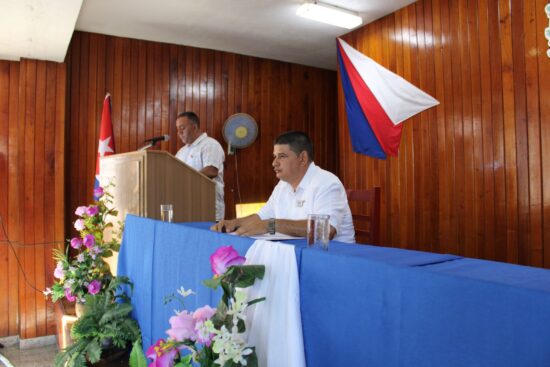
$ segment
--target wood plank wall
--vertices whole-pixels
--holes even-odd
[[[0,321],[0,336],[19,335],[23,338],[31,338],[55,333],[52,303],[46,301],[42,294],[33,289],[43,290],[52,283],[54,265],[51,253],[54,246],[64,243],[64,155],[66,70],[64,64],[40,61],[24,60],[20,62],[0,61],[0,213],[2,224],[0,232]],[[11,241],[13,248],[8,245],[7,238]],[[18,267],[18,257],[23,271]]]
[[[200,115],[202,128],[226,147],[221,131],[224,121],[232,114],[240,112],[251,114],[259,124],[259,136],[253,145],[238,152],[236,156],[227,156],[225,167],[225,187],[226,217],[234,217],[234,203],[266,201],[276,181],[271,168],[272,141],[281,132],[293,129],[306,131],[312,136],[316,150],[316,162],[333,172],[337,172],[336,80],[336,73],[332,71],[218,51],[80,32],[75,32],[67,57],[68,76],[67,127],[67,229],[74,218],[74,207],[91,201],[101,106],[106,91],[112,94],[112,116],[117,153],[128,152],[140,147],[144,139],[164,134],[170,134],[170,141],[162,143],[161,148],[173,154],[182,146],[176,134],[175,119],[178,112],[191,109]]]
[[[365,188],[379,185],[382,189],[381,238],[383,245],[456,254],[550,268],[550,60],[545,55],[547,47],[543,32],[548,23],[544,10],[545,0],[502,1],[480,0],[422,0],[345,36],[351,45],[432,95],[440,101],[440,105],[405,122],[398,157],[379,161],[352,152],[348,133],[341,84],[338,85],[338,113],[340,140],[340,176],[349,188]]]

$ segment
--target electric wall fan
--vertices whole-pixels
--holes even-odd
[[[238,113],[232,115],[225,121],[222,132],[224,140],[228,143],[228,154],[231,155],[235,153],[235,149],[241,149],[249,146],[254,142],[257,137],[258,131],[258,127],[256,122],[252,116],[244,113]]]

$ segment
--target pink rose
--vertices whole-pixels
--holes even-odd
[[[104,192],[103,188],[101,187],[97,187],[96,189],[95,187],[93,194],[94,192],[94,197],[98,199],[103,196]]]
[[[80,219],[77,219],[74,224],[74,228],[79,231],[83,230],[85,227],[84,220]]]
[[[146,357],[152,360],[152,363],[149,364],[148,367],[172,367],[174,364],[174,360],[178,353],[178,351],[175,347],[168,350],[163,349],[163,344],[165,343],[164,339],[159,339],[156,343],[148,348],[146,352]]]
[[[61,279],[65,277],[65,272],[63,268],[63,266],[61,262],[59,262],[58,261],[57,266],[54,271],[54,277],[60,279]]]
[[[80,206],[75,210],[75,214],[79,216],[83,216],[86,212],[87,207],[85,206]]]
[[[87,234],[84,238],[83,243],[85,247],[89,249],[93,247],[95,244],[95,237],[91,234]]]
[[[70,243],[71,247],[75,249],[79,249],[82,245],[82,239],[78,237],[75,237],[71,239]]]
[[[74,296],[71,292],[69,288],[66,288],[64,293],[66,298],[69,302],[73,302],[76,301],[76,296]]]
[[[235,249],[231,246],[222,246],[217,249],[215,253],[210,256],[210,261],[212,270],[215,275],[221,275],[225,273],[230,266],[237,265],[241,265],[245,263],[246,258],[239,255]]]
[[[87,208],[86,213],[90,216],[92,216],[96,215],[99,211],[99,210],[98,206],[92,205]]]
[[[203,322],[213,317],[216,312],[216,309],[209,306],[210,305],[206,305],[202,307],[197,309],[193,314],[193,318],[198,322],[200,321]]]
[[[88,292],[93,295],[97,294],[100,291],[101,287],[101,282],[98,280],[93,280],[88,286]]]
[[[173,340],[181,342],[187,339],[195,340],[195,320],[192,314],[189,314],[186,310],[177,315],[170,317],[169,322],[172,328],[166,331],[166,332],[170,337]]]

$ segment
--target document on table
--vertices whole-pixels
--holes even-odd
[[[250,236],[252,238],[259,240],[277,241],[286,240],[297,239],[306,238],[304,237],[297,237],[277,232],[274,234],[267,234],[267,233],[262,235]],[[236,235],[236,233],[231,231],[230,235]]]
[[[275,241],[286,240],[295,239],[306,238],[304,237],[297,237],[277,232],[274,234],[266,234],[254,236],[250,237],[259,240],[264,240]]]

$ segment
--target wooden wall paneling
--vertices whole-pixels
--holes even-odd
[[[498,18],[494,15],[498,14],[498,2],[488,1],[489,42],[491,46],[490,49],[492,101],[492,114],[491,118],[493,125],[493,166],[495,181],[495,259],[505,261],[506,257],[506,199],[505,195],[504,142],[502,102],[502,79],[501,56]]]
[[[469,42],[471,46],[469,49],[469,58],[471,69],[470,80],[471,78],[471,87],[469,92],[471,96],[472,109],[471,113],[472,125],[472,148],[473,160],[472,164],[473,182],[473,225],[471,239],[470,256],[476,257],[480,257],[480,250],[484,244],[484,192],[483,169],[483,160],[482,113],[480,58],[480,43],[478,29],[479,20],[477,16],[476,5],[477,1],[470,0],[467,5],[468,13],[468,28]]]
[[[24,191],[23,195],[24,241],[24,248],[25,266],[23,268],[27,275],[28,281],[32,284],[36,283],[35,266],[35,248],[31,245],[35,243],[35,237],[34,182],[35,164],[34,153],[35,149],[36,97],[36,61],[32,60],[22,62],[22,66],[26,69],[25,79],[22,81],[25,85],[24,97],[26,102],[24,112],[24,158],[25,156],[23,183]],[[24,312],[22,312],[22,320],[25,319],[25,324],[21,334],[26,338],[31,338],[36,336],[36,320],[34,290],[26,283],[21,282],[24,296]]]
[[[538,66],[537,59],[534,52],[537,48],[537,35],[540,28],[537,27],[536,16],[539,11],[534,0],[527,0],[524,2],[525,54],[526,90],[526,114],[528,157],[529,205],[529,226],[528,230],[529,236],[526,243],[530,245],[526,263],[538,266],[543,266],[542,220],[542,186],[541,163],[541,145],[540,140],[541,136],[539,110],[539,101]]]
[[[482,125],[483,167],[484,226],[483,230],[484,234],[484,244],[480,251],[480,256],[487,258],[495,258],[495,234],[496,228],[495,219],[495,181],[493,165],[494,158],[493,141],[492,99],[491,76],[491,62],[488,14],[488,5],[486,0],[479,0],[477,9],[478,17],[478,31],[480,42],[480,67],[481,101],[482,109],[481,113]]]
[[[99,59],[98,58],[98,35],[92,34],[87,38],[89,39],[88,48],[88,78],[86,92],[88,110],[83,124],[87,139],[87,146],[96,148],[86,150],[86,160],[87,164],[84,172],[84,176],[86,181],[85,190],[86,196],[81,205],[90,204],[94,197],[90,193],[92,192],[95,181],[95,173],[97,162],[97,151],[99,136],[99,128],[96,128],[97,124],[95,121],[101,120],[102,109],[97,109],[98,105],[103,105],[103,98],[98,98],[98,79],[102,77],[98,72]]]
[[[56,212],[55,189],[55,179],[56,175],[55,166],[55,158],[56,143],[55,139],[56,107],[57,88],[55,88],[57,81],[56,65],[53,63],[46,64],[46,85],[43,135],[44,139],[44,193],[43,201],[44,209],[44,236],[42,242],[48,243],[44,247],[44,284],[41,285],[42,290],[52,284],[54,279],[53,274],[54,269],[53,252],[55,238],[55,216],[50,214],[52,210]],[[51,302],[46,302],[45,307],[46,310],[44,335],[51,335],[56,333],[53,306]],[[41,296],[43,302],[45,297]]]
[[[34,158],[35,163],[34,172],[34,215],[35,231],[34,242],[37,244],[34,249],[35,255],[35,287],[42,290],[46,288],[45,277],[46,277],[45,270],[45,247],[46,239],[44,235],[44,223],[46,214],[44,202],[45,198],[44,172],[46,161],[44,133],[45,129],[45,108],[47,88],[46,81],[46,64],[42,62],[37,64],[36,81],[36,103],[35,108],[36,114],[35,121]],[[46,335],[46,301],[43,295],[37,292],[33,292],[36,311],[36,335]]]
[[[124,40],[122,47],[122,55],[121,66],[122,78],[120,94],[119,98],[120,102],[120,120],[116,121],[120,124],[120,137],[118,147],[123,151],[129,151],[130,141],[130,107],[131,109],[130,100],[130,85],[132,77],[131,73],[131,40]],[[159,130],[159,136],[161,133]]]
[[[8,142],[8,170],[9,174],[5,174],[8,178],[8,208],[6,225],[8,236],[12,242],[21,241],[21,235],[23,231],[20,225],[22,221],[21,216],[20,203],[21,205],[20,184],[21,148],[19,136],[20,130],[20,102],[19,82],[20,76],[20,63],[12,62],[9,63],[10,69],[9,92],[9,119]],[[18,335],[20,324],[20,298],[19,269],[17,261],[17,257],[22,258],[21,247],[17,246],[8,253],[8,271],[9,275],[8,279],[10,287],[8,292],[9,308],[8,335]]]
[[[79,114],[78,129],[78,137],[85,137],[78,139],[81,143],[78,147],[77,153],[80,164],[77,177],[78,181],[73,183],[78,190],[79,197],[83,198],[85,201],[78,205],[85,205],[90,198],[86,195],[90,186],[90,178],[89,173],[91,164],[90,159],[93,153],[88,147],[90,147],[92,137],[90,137],[88,120],[89,116],[89,107],[96,105],[88,106],[89,100],[88,96],[90,50],[89,43],[90,36],[89,34],[82,37],[80,60],[80,73],[78,76],[82,81],[79,86],[79,108],[83,112]],[[73,212],[72,214],[73,218],[76,218]]]
[[[541,157],[550,157],[550,98],[547,97],[550,95],[550,81],[548,77],[550,74],[550,63],[545,54],[548,47],[546,40],[538,33],[537,36],[538,73],[540,110],[541,126],[541,144],[542,148]],[[550,267],[550,159],[546,158],[541,160],[542,166],[542,184],[543,206],[543,221],[544,267]],[[536,0],[536,16],[537,32],[539,32],[547,25],[548,20],[542,10],[547,3],[542,0]]]
[[[426,227],[428,242],[428,250],[436,252],[439,241],[439,232],[433,229],[439,227],[439,215],[438,211],[439,203],[439,191],[438,180],[433,177],[433,172],[437,172],[441,169],[440,158],[438,150],[438,121],[436,113],[436,109],[431,109],[424,113],[428,118],[428,132],[427,141],[429,145],[427,152],[430,162],[430,167],[427,173],[428,177],[429,187],[426,193],[428,197],[428,222]],[[435,66],[433,62],[436,52],[435,48],[434,31],[432,8],[432,1],[428,0],[425,4],[424,9],[424,17],[425,35],[424,35],[426,55],[424,62],[426,65],[426,88],[434,97],[437,93],[436,82]]]
[[[9,126],[9,104],[10,98],[9,94],[10,90],[10,62],[0,62],[0,196],[3,200],[0,200],[0,224],[2,229],[6,226],[5,222],[7,218],[9,193],[8,188],[8,175],[3,173],[8,171],[8,162],[9,152],[8,148]],[[0,236],[0,294],[9,295],[9,283],[10,279],[9,274],[9,254],[11,251],[6,241],[8,237],[1,231]],[[10,302],[8,297],[5,296],[0,299],[0,335],[9,335],[9,310]]]
[[[89,69],[97,62],[96,96],[109,90],[113,100],[113,122],[117,152],[136,149],[143,139],[155,135],[168,133],[172,138],[170,142],[161,144],[161,148],[175,154],[180,145],[175,128],[175,114],[184,110],[193,110],[198,113],[209,135],[222,141],[221,129],[226,118],[233,113],[246,112],[255,117],[260,127],[259,140],[252,146],[238,152],[236,157],[226,157],[226,212],[228,216],[234,215],[234,204],[237,198],[236,187],[235,159],[238,159],[241,195],[244,201],[266,201],[276,181],[271,167],[272,139],[284,129],[306,129],[315,136],[315,144],[322,153],[319,161],[335,167],[337,144],[327,145],[323,131],[336,132],[337,127],[327,128],[326,124],[334,124],[336,111],[335,107],[328,108],[336,98],[334,72],[223,52],[76,32],[74,33],[68,62],[71,73],[68,84],[71,89],[85,89],[92,80],[72,71]],[[79,93],[69,93],[71,107],[80,110],[71,114],[89,114],[88,109],[95,109],[96,120],[89,122],[98,130],[100,108],[100,101],[96,101],[96,106],[80,101],[84,96]],[[73,190],[67,205],[69,214],[91,194],[91,186],[75,194]],[[81,172],[75,160],[66,168],[69,175],[78,172],[77,186],[93,173]],[[97,58],[90,58],[88,45],[85,49],[82,44],[97,37],[96,48]],[[91,155],[96,155],[97,141],[87,143],[84,151]],[[83,139],[77,136],[75,141],[68,141],[71,150]],[[78,125],[72,121],[68,129],[70,136]],[[104,82],[99,75],[102,67],[105,75]],[[297,97],[293,100],[288,94],[293,94]],[[84,59],[88,60],[88,65],[83,64]],[[82,55],[87,48],[89,54]]]
[[[474,197],[475,193],[474,168],[473,145],[472,86],[472,80],[470,58],[470,44],[472,35],[468,33],[468,25],[470,21],[468,18],[468,6],[467,2],[461,2],[458,8],[458,40],[461,46],[460,48],[461,72],[460,78],[462,82],[461,97],[462,123],[460,127],[461,133],[463,137],[462,152],[463,158],[462,177],[457,174],[457,178],[463,177],[463,181],[458,181],[456,185],[464,188],[464,198],[460,205],[463,212],[457,215],[464,218],[463,223],[458,232],[458,241],[463,253],[470,257],[476,257],[475,242],[475,211],[474,206],[475,201]],[[472,215],[466,215],[466,213],[472,213]]]
[[[515,104],[514,91],[516,87],[514,84],[514,74],[516,74],[514,68],[512,43],[511,16],[509,2],[505,1],[499,1],[500,27],[500,33],[502,69],[503,111],[504,145],[506,201],[506,261],[518,263],[517,235],[518,215],[517,168],[516,155],[518,152],[516,141],[515,124]]]
[[[512,48],[513,80],[513,97],[514,105],[510,106],[514,111],[514,117],[511,129],[514,129],[516,141],[516,173],[517,197],[516,220],[517,230],[515,249],[519,263],[528,263],[530,249],[528,236],[529,230],[529,180],[527,127],[526,86],[525,54],[524,37],[522,34],[524,28],[523,19],[524,10],[523,7],[523,2],[511,2],[509,10],[511,24],[509,26]]]
[[[64,93],[60,102],[56,93],[65,80],[55,63],[32,60],[23,60],[19,62],[0,61],[0,182],[4,191],[0,193],[4,198],[0,207],[2,225],[6,230],[7,236],[2,232],[0,237],[3,241],[9,239],[13,246],[4,241],[0,247],[0,289],[6,297],[0,303],[0,336],[20,335],[23,339],[46,335],[51,331],[47,324],[51,317],[51,304],[44,299],[41,290],[50,285],[53,266],[50,243],[55,243],[55,230],[64,227],[62,212],[63,205],[57,206],[50,199],[52,190],[59,190],[63,201],[64,173],[56,170],[57,159],[63,160],[64,147],[59,147],[61,155],[53,155],[52,150],[58,148],[49,143],[54,135],[51,127],[58,125],[63,133],[63,121],[53,114],[59,103],[64,112]],[[62,182],[53,182],[58,175]]]
[[[342,91],[338,82],[338,105],[340,160],[339,172],[346,186],[356,188],[380,184],[384,193],[383,207],[383,245],[426,249],[524,264],[550,266],[548,250],[550,225],[543,219],[550,216],[550,185],[547,181],[550,169],[545,159],[545,142],[550,139],[550,131],[547,127],[550,103],[544,96],[550,86],[544,77],[550,67],[544,54],[547,45],[539,34],[540,25],[547,21],[541,9],[546,4],[541,0],[518,2],[475,0],[422,0],[344,36],[350,44],[440,100],[440,105],[404,122],[400,152],[398,158],[380,162],[352,153],[347,130]]]

